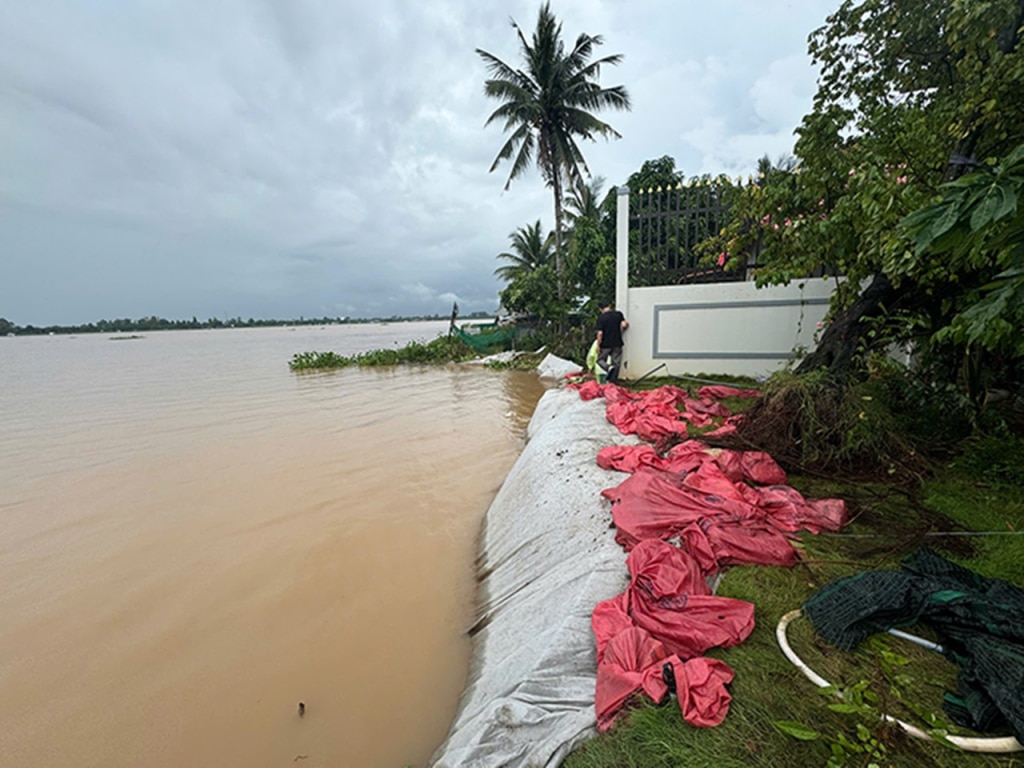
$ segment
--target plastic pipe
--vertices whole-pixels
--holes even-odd
[[[903,639],[937,653],[944,654],[944,647],[926,639],[893,628],[886,631],[891,635]]]
[[[945,738],[956,746],[965,751],[990,753],[1004,753],[1024,751],[1024,746],[1013,737],[966,737],[950,735]],[[784,655],[810,680],[818,687],[823,688],[832,686],[832,684],[812,670],[792,649],[787,639],[787,627],[793,620],[802,615],[802,610],[796,609],[784,615],[780,620],[776,629],[777,640]],[[897,725],[910,736],[926,740],[933,740],[929,734],[917,727],[884,713],[881,719]]]

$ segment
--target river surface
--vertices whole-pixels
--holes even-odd
[[[344,354],[437,337],[445,322],[157,332],[119,341],[106,334],[0,338],[0,766],[36,767],[337,766],[360,768],[422,766],[445,736],[467,675],[477,536],[483,514],[522,447],[525,426],[543,389],[535,375],[461,366],[376,369],[294,374],[286,364],[294,352],[331,350]]]

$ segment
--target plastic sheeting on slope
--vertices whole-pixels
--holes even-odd
[[[582,373],[580,365],[548,353],[541,361],[538,365],[537,370],[538,374],[541,379],[548,379],[561,380],[570,376]]]
[[[543,396],[529,425],[530,439],[488,511],[482,535],[481,613],[475,629],[472,670],[447,739],[430,761],[437,768],[475,768],[555,766],[577,745],[595,733],[596,646],[590,627],[593,606],[622,592],[630,580],[623,565],[623,554],[609,530],[607,509],[600,501],[600,491],[607,483],[607,475],[593,460],[600,446],[631,441],[605,420],[603,402],[583,402],[574,390],[551,390]]]

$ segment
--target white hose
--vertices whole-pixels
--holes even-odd
[[[927,649],[940,654],[944,654],[944,648],[940,645],[925,639],[902,631],[894,628],[887,630],[889,634],[906,640]]]
[[[1013,737],[965,737],[950,735],[945,738],[962,750],[974,752],[999,753],[1015,752],[1024,750],[1024,746]],[[783,653],[806,677],[818,687],[823,688],[833,686],[826,680],[809,667],[790,647],[786,633],[788,625],[796,618],[802,615],[802,610],[796,609],[784,615],[780,620],[776,629],[776,637]],[[919,728],[889,715],[883,714],[882,718],[886,721],[897,725],[910,735],[919,739],[932,740],[931,736]]]

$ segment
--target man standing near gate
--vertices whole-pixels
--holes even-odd
[[[608,382],[617,382],[621,366],[623,350],[623,343],[622,332],[628,328],[629,324],[621,312],[613,309],[611,302],[606,302],[602,305],[596,328],[596,334],[598,349],[598,363],[607,373]]]

